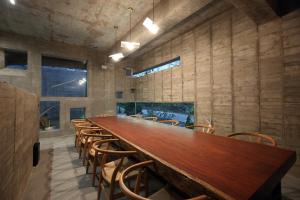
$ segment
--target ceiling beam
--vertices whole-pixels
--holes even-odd
[[[277,17],[276,13],[275,12],[271,7],[266,0],[225,0],[230,3],[253,20],[257,25],[263,24]]]

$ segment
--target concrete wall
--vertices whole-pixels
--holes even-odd
[[[62,131],[68,130],[70,126],[69,120],[70,120],[69,111],[71,107],[86,107],[86,116],[91,116],[106,113],[115,113],[115,105],[112,100],[114,93],[114,70],[101,70],[101,64],[104,57],[102,53],[95,50],[61,43],[31,39],[30,37],[26,37],[15,35],[11,35],[1,32],[0,33],[0,49],[8,49],[23,50],[27,51],[28,57],[28,69],[24,71],[18,70],[0,69],[0,81],[4,81],[24,90],[35,93],[39,96],[41,101],[60,101],[60,126]],[[65,58],[77,60],[88,60],[88,97],[40,97],[41,91],[41,55],[48,55],[60,58]],[[4,65],[3,61],[3,53],[0,59],[0,64]]]
[[[0,184],[0,199],[13,200],[18,200],[22,197],[32,169],[33,157],[33,145],[38,139],[38,108],[39,100],[37,96],[11,86],[0,82],[0,115],[1,119],[0,124],[0,158],[1,162],[0,169],[0,175],[1,179]]]
[[[190,101],[195,102],[197,123],[203,123],[205,119],[212,117],[217,134],[225,135],[232,132],[249,131],[259,131],[271,135],[277,139],[280,145],[296,150],[300,155],[300,137],[299,133],[300,123],[300,41],[300,9],[283,17],[258,26],[246,16],[235,9],[221,14],[191,30],[144,54],[134,61],[132,66],[137,66],[136,70],[144,69],[179,56],[181,57],[181,66],[136,79],[136,101],[175,102]],[[292,171],[300,178],[300,163],[299,158]],[[121,85],[123,80],[118,77],[116,85]]]

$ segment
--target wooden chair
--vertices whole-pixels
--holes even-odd
[[[277,146],[277,141],[273,138],[270,136],[265,135],[257,132],[253,133],[234,133],[227,136],[229,137],[233,137],[242,139],[246,139],[248,141],[259,143],[266,144],[270,144],[272,146]]]
[[[82,134],[83,132],[83,130],[88,130],[96,132],[99,132],[103,130],[103,129],[100,128],[96,126],[86,125],[80,125],[76,127],[79,129],[79,130],[77,135],[76,136],[77,139],[76,144],[77,149],[79,153],[79,158],[81,158],[81,154],[84,147],[85,140],[84,139]]]
[[[197,124],[199,125],[190,125],[185,127],[188,128],[193,129],[197,128],[195,129],[200,129],[201,131],[201,132],[210,134],[214,134],[215,130],[213,126],[211,124],[205,125]]]
[[[84,165],[85,165],[86,157],[87,157],[87,153],[91,147],[92,146],[91,144],[96,141],[101,139],[106,138],[112,137],[112,135],[104,132],[104,130],[100,128],[97,129],[93,127],[94,128],[83,129],[81,130],[80,139],[80,144],[83,154],[82,158],[83,164]]]
[[[100,199],[102,190],[105,198],[111,200],[119,198],[124,196],[125,195],[121,192],[115,194],[115,188],[116,184],[119,180],[122,171],[127,167],[133,163],[128,159],[128,155],[129,156],[136,154],[136,151],[125,151],[111,150],[112,143],[115,142],[120,141],[117,139],[107,139],[103,140],[94,142],[93,147],[96,151],[103,154],[101,161],[100,167],[101,171],[99,179],[98,194],[97,200],[98,199],[99,200]],[[105,182],[110,186],[108,196],[105,192],[103,182]],[[108,162],[107,161],[113,157],[114,158],[119,158],[115,160],[114,161]],[[136,176],[137,173],[134,172],[127,176]],[[101,148],[104,144],[108,144],[105,148]]]
[[[131,117],[138,118],[142,118],[144,117],[140,114],[136,114],[134,115],[128,115]]]
[[[151,117],[144,117],[144,119],[148,120],[157,121],[159,119],[157,117],[153,116]]]
[[[141,183],[142,177],[146,175],[147,173],[147,167],[149,167],[154,164],[154,161],[150,160],[146,161],[135,164],[125,169],[121,174],[119,182],[120,187],[122,191],[129,199],[136,200],[151,200],[149,199],[158,200],[174,200],[178,199],[176,194],[171,192],[166,186],[155,193],[149,196],[146,193],[145,197],[141,196],[140,193]],[[129,174],[133,171],[138,171],[133,191],[126,186],[125,181],[127,178],[128,174]],[[208,199],[206,195],[203,195],[189,199],[190,200],[204,200]]]
[[[85,122],[76,122],[78,123],[74,122],[73,124],[75,129],[75,138],[74,145],[76,148],[78,141],[78,136],[82,128],[86,127],[87,126],[91,126],[93,125],[89,122],[87,121]]]
[[[79,123],[87,122],[87,120],[85,119],[72,119],[71,122],[73,125]]]
[[[86,133],[86,134],[84,133],[85,136],[89,138],[86,138],[87,142],[91,137],[90,142],[86,143],[84,152],[84,156],[87,151],[87,157],[86,174],[88,174],[89,168],[91,165],[92,167],[92,183],[93,187],[95,184],[95,180],[97,176],[96,172],[97,168],[100,165],[99,161],[101,160],[101,156],[104,155],[98,151],[98,150],[94,148],[93,144],[98,141],[100,141],[104,139],[111,139],[113,136],[110,134],[102,133],[98,134],[93,133],[93,134]],[[103,144],[101,148],[109,148]],[[84,162],[83,160],[83,164],[85,164]],[[100,148],[99,145],[98,148]]]
[[[172,119],[170,120],[163,120],[157,121],[161,123],[171,124],[173,126],[178,126],[179,125],[179,121]]]

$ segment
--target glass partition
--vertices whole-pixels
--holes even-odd
[[[128,115],[139,114],[145,117],[155,116],[156,117],[160,120],[174,119],[180,122],[180,126],[194,125],[194,103],[190,102],[174,103],[165,103],[143,102],[127,102],[125,103],[117,103],[117,113],[123,115]]]

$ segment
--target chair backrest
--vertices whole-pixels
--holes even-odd
[[[211,124],[205,125],[198,124],[196,125],[190,125],[185,127],[188,128],[193,129],[197,129],[201,130],[201,132],[210,134],[214,134],[215,130],[213,126]]]
[[[170,120],[160,120],[157,122],[163,123],[170,124],[174,126],[178,126],[179,125],[179,121],[172,119]]]
[[[113,141],[114,142],[120,141],[117,139],[102,139],[104,140],[97,141],[93,143],[92,147],[95,151],[97,155],[98,152],[103,154],[103,156],[101,160],[100,167],[102,169],[104,169],[104,166],[107,162],[109,157],[112,156],[115,158],[120,158],[120,163],[119,161],[114,171],[112,176],[112,180],[115,180],[117,175],[117,173],[121,168],[123,164],[124,158],[129,157],[127,156],[133,155],[137,153],[136,151],[132,151],[114,150],[110,149],[112,145]],[[103,144],[107,144],[108,145],[103,148],[100,148],[104,146],[105,145]]]
[[[72,119],[71,122],[73,124],[81,123],[86,122],[88,121],[85,119]]]
[[[157,117],[153,116],[149,117],[144,117],[144,119],[148,120],[157,121],[159,119]]]
[[[245,133],[235,133],[228,135],[228,137],[232,137],[241,139],[246,140],[252,142],[260,143],[265,144],[270,144],[272,146],[277,146],[277,141],[273,138],[271,136],[265,135],[261,133],[256,132],[252,133],[247,133],[247,132]]]
[[[119,184],[122,191],[129,199],[136,200],[150,200],[149,198],[145,197],[144,197],[139,194],[141,190],[141,183],[143,176],[147,176],[147,167],[154,166],[154,162],[153,160],[149,160],[147,161],[141,162],[130,166],[123,171],[120,176]],[[138,172],[135,183],[133,189],[133,191],[125,184],[127,175],[131,173],[133,171],[138,171]],[[206,200],[207,198],[207,196],[203,195],[189,199],[192,200]]]

